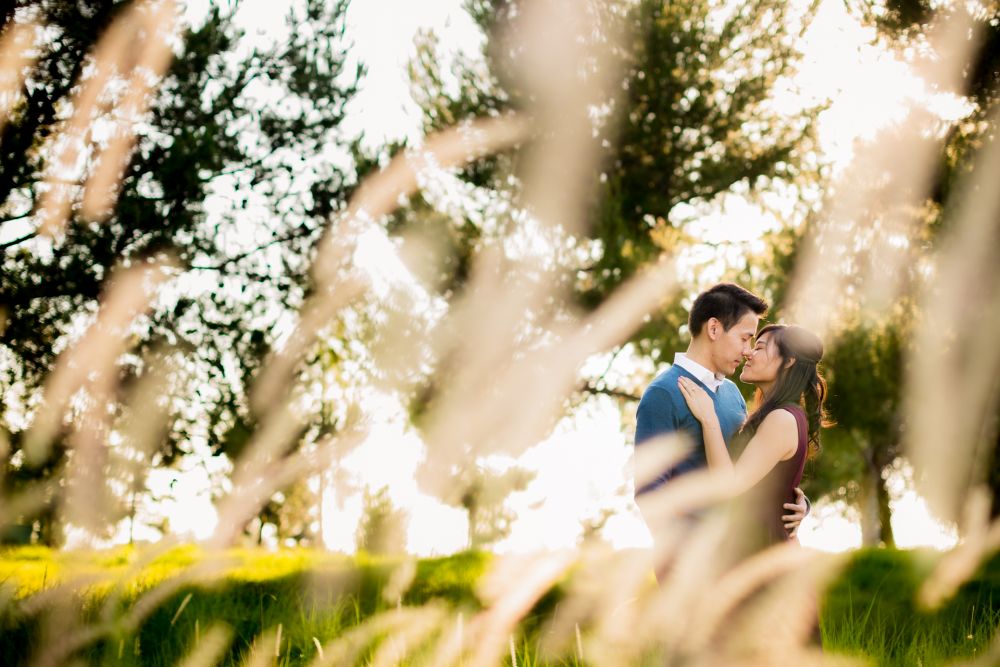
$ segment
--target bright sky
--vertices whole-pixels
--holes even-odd
[[[582,519],[610,506],[619,510],[606,526],[606,536],[620,547],[648,544],[649,536],[636,513],[628,510],[619,492],[630,476],[630,434],[622,431],[618,409],[611,399],[594,399],[578,416],[564,420],[550,438],[529,451],[519,462],[539,473],[526,491],[512,495],[511,504],[520,516],[510,537],[498,546],[501,551],[572,545],[577,540]],[[838,170],[849,164],[855,142],[904,114],[907,100],[925,96],[922,82],[901,63],[871,44],[872,33],[849,18],[841,0],[822,0],[816,21],[805,37],[798,95],[789,93],[783,104],[809,104],[829,97],[833,102],[820,118],[820,147]],[[370,146],[391,138],[418,138],[419,115],[410,98],[405,66],[413,53],[413,35],[420,29],[435,29],[445,46],[474,52],[482,39],[457,0],[353,0],[348,15],[354,55],[369,67],[361,92],[351,106],[347,124],[352,131],[364,133]],[[399,419],[376,426],[370,438],[342,463],[346,472],[376,488],[386,485],[394,502],[410,512],[409,548],[417,554],[446,553],[464,547],[466,524],[463,513],[420,493],[413,475],[424,453],[422,443]],[[704,280],[711,283],[725,265],[757,245],[762,232],[778,224],[772,215],[733,195],[715,207],[674,211],[672,215],[709,242],[737,241],[725,250],[706,246],[693,250],[687,261],[698,267]],[[174,481],[173,505],[160,506],[159,511],[170,516],[173,530],[204,537],[211,531],[215,520],[208,493],[210,471],[199,467],[152,483],[158,487]],[[898,471],[892,480],[895,491],[893,524],[899,546],[950,546],[956,537],[930,519],[924,504],[905,484],[905,471]],[[801,543],[821,549],[841,550],[861,544],[857,515],[840,504],[819,503],[801,529]],[[352,550],[355,525],[361,512],[361,493],[325,497],[323,534],[329,548]],[[288,2],[243,0],[238,16],[253,41],[281,40]],[[203,13],[206,0],[191,0],[189,17]],[[155,530],[135,535],[155,539]],[[626,353],[616,363],[631,364]],[[771,205],[781,209],[780,195]]]

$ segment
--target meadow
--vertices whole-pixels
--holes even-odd
[[[277,551],[233,550],[212,558],[189,544],[154,556],[127,547],[108,552],[59,552],[37,547],[9,548],[0,561],[3,600],[0,651],[6,665],[27,664],[52,631],[39,614],[43,608],[63,623],[74,623],[51,606],[67,603],[65,595],[50,595],[64,585],[78,586],[71,612],[93,623],[104,613],[109,631],[77,653],[89,664],[128,665],[177,665],[209,635],[223,636],[227,645],[219,665],[255,664],[253,645],[266,645],[267,664],[288,665],[323,664],[323,648],[330,641],[349,634],[377,613],[439,605],[474,613],[482,607],[476,585],[495,557],[479,551],[414,561],[365,555],[347,556],[303,549]],[[928,666],[987,656],[1000,619],[1000,557],[993,557],[938,610],[921,610],[915,599],[917,588],[940,555],[931,551],[859,550],[825,592],[819,623],[827,657],[857,658],[859,664]],[[518,636],[509,640],[514,653],[504,664],[533,665],[591,664],[580,653],[548,659],[540,647],[545,623],[558,608],[571,581],[563,580],[550,589],[522,620]],[[127,627],[126,612],[142,594],[157,587],[171,590],[135,629]],[[380,645],[393,641],[391,629],[359,644],[355,664],[368,664]],[[173,587],[166,586],[199,566],[208,566],[198,578]]]

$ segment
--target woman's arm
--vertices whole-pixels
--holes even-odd
[[[791,457],[797,448],[798,430],[794,415],[784,410],[774,410],[765,418],[734,466],[729,455],[711,397],[699,386],[688,378],[680,378],[678,385],[694,416],[702,425],[707,462],[710,468],[732,476],[732,493],[736,495],[752,488],[780,461]]]

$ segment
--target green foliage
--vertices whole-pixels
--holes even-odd
[[[960,14],[968,9],[959,3],[935,3],[924,0],[890,0],[884,3],[867,0],[857,0],[854,4],[865,21],[876,28],[883,42],[917,67],[926,67],[929,62],[948,58],[960,78],[960,91],[973,106],[972,114],[947,128],[948,133],[939,153],[927,208],[930,219],[926,232],[920,240],[929,245],[949,222],[958,202],[951,198],[957,184],[969,185],[975,168],[975,153],[996,130],[990,120],[1000,98],[1000,4],[994,0],[984,3],[971,10],[972,25],[965,35],[969,45],[950,45],[948,54],[935,52],[928,40],[928,30],[932,25],[965,20]],[[953,62],[958,57],[964,58],[959,62]]]
[[[918,67],[941,58],[953,59],[959,55],[965,60],[954,65],[962,80],[962,92],[974,107],[970,116],[951,125],[938,153],[933,183],[923,209],[916,213],[921,232],[911,241],[916,252],[911,266],[932,261],[939,240],[968,201],[978,195],[974,184],[983,177],[977,173],[977,152],[996,136],[995,115],[1000,93],[1000,2],[987,2],[972,11],[972,27],[964,37],[971,42],[967,47],[949,43],[949,53],[936,53],[928,41],[928,30],[934,24],[963,19],[955,15],[967,9],[961,4],[938,4],[917,0],[891,0],[883,4],[862,0],[855,4],[868,22],[879,30],[882,40]],[[886,402],[898,402],[899,377],[901,370],[898,366],[899,349],[892,349],[892,335],[882,341],[864,340],[865,332],[858,331],[855,344],[874,344],[870,386],[849,377],[852,371],[862,370],[857,362],[840,374],[840,404],[833,408],[842,424],[851,425],[859,419],[869,437],[881,439],[884,444],[869,444],[871,460],[891,460],[896,448],[889,441],[896,439],[899,425],[892,422],[898,417]],[[1000,439],[997,435],[997,425],[1000,421],[1000,404],[996,404],[992,421],[984,424],[983,435],[996,445],[985,447],[987,455],[971,464],[972,483],[987,482],[994,493],[993,515],[1000,516],[1000,476],[996,463],[1000,460]],[[885,321],[895,320],[887,327],[905,342],[910,318],[893,313]],[[944,326],[937,322],[922,322],[919,326]],[[852,365],[849,355],[840,361]],[[876,407],[868,415],[866,405]],[[913,275],[914,283],[922,280]],[[849,394],[859,396],[856,402]]]
[[[414,580],[403,599],[404,604],[420,605],[434,599],[447,599],[461,606],[476,608],[482,604],[475,595],[473,583],[479,580],[487,569],[491,561],[491,555],[486,552],[469,550],[443,558],[433,559],[422,559],[418,561]]]
[[[383,487],[374,492],[366,488],[363,497],[362,515],[357,528],[356,537],[356,546],[358,550],[374,554],[400,554],[405,552],[407,519],[404,511],[394,506],[387,487]]]
[[[276,322],[300,303],[308,284],[308,257],[330,214],[342,208],[354,183],[354,171],[337,168],[326,158],[322,165],[307,164],[302,157],[338,150],[348,158],[355,147],[338,129],[362,71],[347,69],[344,15],[347,3],[309,0],[289,13],[290,39],[276,46],[247,52],[231,19],[215,4],[201,24],[187,27],[179,37],[174,60],[149,101],[149,113],[137,130],[136,145],[118,188],[117,203],[105,221],[87,220],[75,206],[63,236],[35,247],[37,209],[53,152],[48,144],[63,128],[75,88],[89,75],[85,64],[101,35],[130,2],[92,0],[70,3],[48,0],[31,4],[34,18],[49,28],[39,61],[28,74],[22,104],[0,133],[0,227],[25,230],[25,234],[4,233],[0,290],[0,429],[10,430],[13,454],[20,448],[20,433],[57,354],[94,314],[104,283],[117,267],[168,254],[180,262],[184,295],[164,294],[155,313],[135,326],[132,355],[120,361],[121,384],[127,388],[148,371],[148,357],[155,351],[166,356],[171,373],[168,402],[170,425],[150,463],[163,466],[192,451],[192,438],[206,438],[213,453],[234,453],[255,425],[245,392],[273,342]],[[10,484],[51,479],[64,462],[64,448],[57,442],[51,460],[35,470],[13,465]],[[44,515],[38,539],[57,541]],[[114,405],[117,415],[127,407]]]
[[[588,309],[598,306],[615,288],[664,251],[672,253],[686,242],[679,206],[705,204],[723,192],[755,193],[777,178],[788,182],[814,179],[812,131],[816,108],[785,114],[772,105],[775,86],[795,72],[795,37],[812,16],[811,8],[797,16],[787,3],[757,0],[736,6],[711,0],[688,3],[670,3],[642,0],[635,3],[609,3],[604,20],[625,20],[632,31],[626,46],[617,52],[622,66],[621,98],[609,102],[613,110],[609,121],[595,122],[595,139],[607,147],[602,173],[595,173],[589,238],[576,241],[582,253],[566,255],[567,269],[572,270],[574,301]],[[483,52],[487,72],[467,55],[458,58],[451,73],[457,84],[444,74],[434,36],[426,38],[411,69],[411,78],[428,130],[437,130],[471,116],[487,116],[531,106],[507,73],[511,54],[499,48],[497,35],[511,16],[517,15],[517,3],[511,0],[478,0],[468,3],[469,10],[488,36]],[[632,337],[642,354],[671,352],[682,346],[680,328],[686,320],[681,304],[670,302]],[[518,184],[514,176],[518,151],[462,173],[467,182],[516,201]],[[474,241],[454,251],[465,258],[477,249]],[[478,222],[454,219],[455,228]]]
[[[994,0],[981,3],[977,8],[967,10],[973,12],[974,29],[968,32],[967,39],[973,40],[974,44],[964,55],[966,59],[958,68],[964,84],[963,93],[973,99],[978,106],[986,109],[996,102],[1000,88],[1000,5]],[[860,0],[857,4],[869,22],[877,27],[885,39],[897,43],[917,42],[921,40],[927,28],[933,21],[948,18],[950,14],[965,11],[961,5],[941,4],[923,0],[889,0],[884,3],[875,3],[870,0]]]
[[[804,488],[818,496],[827,494],[849,501],[861,510],[863,542],[867,545],[894,545],[887,477],[901,452],[903,420],[902,402],[906,345],[913,316],[912,308],[905,302],[895,306],[890,312],[874,318],[858,313],[841,324],[825,354],[822,369],[828,382],[827,409],[834,426],[824,432],[820,456],[809,465]]]
[[[903,342],[907,335],[901,316],[881,322],[853,322],[840,333],[832,350],[824,356],[828,369],[828,379],[831,389],[827,404],[831,412],[847,429],[867,434],[882,434],[893,440],[899,419],[898,412],[902,382]],[[887,455],[890,461],[895,452]]]
[[[509,535],[516,515],[507,504],[507,498],[512,492],[525,490],[535,474],[521,467],[514,466],[502,472],[495,472],[478,463],[463,470],[457,475],[456,484],[461,491],[460,505],[466,510],[468,517],[468,530],[469,548],[476,549],[487,547]]]
[[[594,303],[645,263],[672,247],[664,228],[679,225],[673,214],[678,205],[711,201],[716,195],[741,187],[750,192],[774,178],[793,180],[802,173],[803,160],[811,145],[812,109],[790,116],[777,112],[769,102],[776,84],[795,70],[795,20],[788,4],[762,1],[743,3],[730,12],[718,2],[671,3],[640,1],[632,16],[635,46],[626,59],[626,97],[620,116],[619,144],[606,175],[606,202],[595,222],[595,235],[604,250],[594,269],[594,286],[584,292],[584,301]]]

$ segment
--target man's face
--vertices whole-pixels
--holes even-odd
[[[752,342],[758,326],[759,316],[752,312],[746,312],[730,330],[725,329],[719,320],[712,318],[705,324],[711,345],[712,359],[717,371],[726,375],[732,375],[740,364],[752,354]]]

